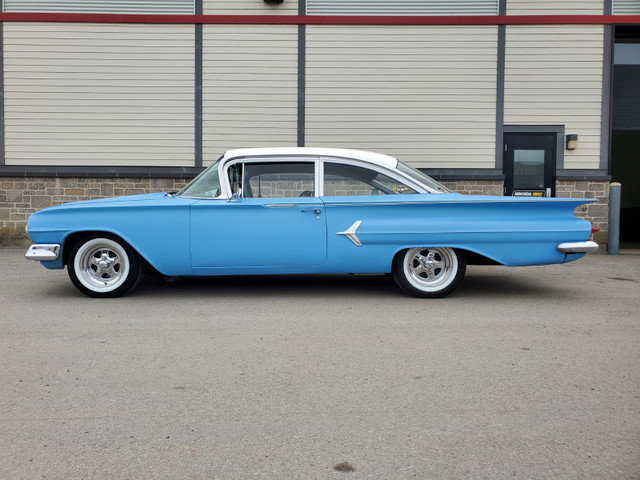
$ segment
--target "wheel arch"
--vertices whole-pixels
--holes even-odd
[[[432,244],[424,245],[412,245],[404,246],[396,250],[391,259],[389,266],[389,270],[390,270],[396,258],[411,248],[428,247],[452,248],[465,256],[467,265],[503,265],[505,264],[488,255],[466,246]]]
[[[125,243],[138,255],[142,262],[146,271],[150,273],[158,271],[132,243],[120,235],[111,231],[105,230],[84,230],[82,231],[75,231],[66,236],[61,246],[62,254],[62,261],[64,266],[68,265],[69,258],[72,246],[82,239],[94,237],[102,235],[113,238],[121,242]]]

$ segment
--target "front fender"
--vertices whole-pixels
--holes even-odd
[[[28,220],[27,228],[30,236],[34,243],[56,243],[62,246],[59,260],[40,262],[47,268],[64,268],[65,250],[70,247],[68,241],[85,232],[97,233],[102,232],[111,234],[121,238],[126,242],[157,270],[166,275],[187,275],[191,273],[191,265],[189,249],[189,220],[191,200],[162,196],[143,202],[91,202],[48,208],[35,213]]]

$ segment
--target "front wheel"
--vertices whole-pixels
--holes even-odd
[[[81,239],[71,247],[67,269],[69,276],[73,284],[83,293],[92,297],[116,297],[126,294],[136,286],[142,277],[143,266],[138,255],[131,247],[121,240],[111,236],[101,235]]]
[[[459,251],[446,247],[420,247],[408,249],[397,254],[393,261],[392,270],[392,276],[397,285],[406,293],[415,297],[430,298],[439,298],[447,295],[457,288],[464,276],[466,269],[466,261],[464,255]]]

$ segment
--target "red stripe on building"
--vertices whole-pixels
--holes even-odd
[[[376,16],[264,15],[160,15],[57,13],[46,13],[0,13],[0,22],[46,22],[91,23],[176,24],[266,24],[289,25],[599,25],[622,24],[640,24],[640,15],[533,15],[479,16]]]

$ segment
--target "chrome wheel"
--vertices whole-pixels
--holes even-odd
[[[407,251],[404,262],[407,279],[417,288],[424,290],[435,290],[447,285],[453,278],[457,269],[457,258],[450,249],[444,248],[415,248]]]
[[[96,238],[88,241],[79,248],[73,260],[73,266],[79,282],[88,289],[97,293],[104,293],[114,291],[123,284],[129,276],[130,262],[128,254],[120,244],[108,238]]]
[[[456,288],[463,278],[466,268],[466,263],[463,255],[451,248],[445,247],[418,247],[409,249],[397,255],[394,261],[392,275],[397,284],[406,292],[412,295],[420,297],[441,297],[447,295]]]

